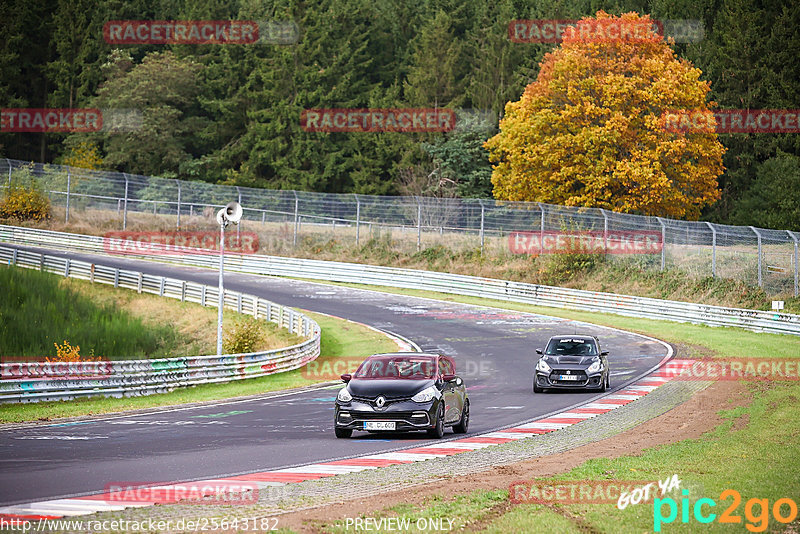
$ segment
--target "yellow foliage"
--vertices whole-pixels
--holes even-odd
[[[80,354],[80,346],[77,345],[73,347],[65,340],[64,340],[63,344],[54,343],[56,350],[56,355],[54,359],[46,358],[46,362],[70,362],[91,361],[96,360],[92,358],[82,358]]]
[[[100,169],[103,164],[103,159],[96,144],[89,141],[83,141],[71,148],[69,153],[63,160],[64,165],[88,169]]]
[[[50,218],[50,200],[44,191],[32,180],[27,186],[23,184],[21,180],[13,179],[0,200],[0,218],[9,218],[21,221],[30,220],[39,221]]]
[[[702,207],[712,204],[721,197],[716,178],[723,173],[722,157],[724,148],[713,132],[668,132],[661,123],[661,115],[668,110],[707,110],[714,104],[705,102],[711,85],[700,79],[701,71],[686,61],[678,58],[663,37],[654,34],[638,39],[600,39],[571,32],[565,36],[561,46],[544,57],[537,80],[526,88],[520,100],[507,103],[499,133],[485,143],[494,164],[492,178],[495,199],[605,208],[615,211],[698,219]],[[650,20],[633,13],[613,17],[599,10],[593,21],[633,23]]]

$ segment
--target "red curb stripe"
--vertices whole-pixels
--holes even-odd
[[[597,401],[598,403],[607,404],[611,404],[624,405],[634,401],[636,399],[609,399],[605,398]]]
[[[34,521],[52,519],[58,519],[64,516],[48,515],[37,515],[15,514],[5,514],[0,514],[0,519],[16,519],[26,521]]]
[[[401,451],[404,453],[436,454],[442,454],[449,455],[466,452],[470,449],[452,448],[416,448]]]
[[[401,464],[416,463],[410,460],[375,459],[365,458],[352,458],[354,459],[332,461],[319,464],[317,465],[346,466],[372,466],[381,467],[390,465]]]
[[[477,436],[473,438],[464,439],[460,440],[456,440],[455,443],[483,443],[500,444],[505,443],[516,440],[508,438],[490,437],[483,437]]]
[[[523,433],[538,434],[542,434],[554,431],[555,429],[548,429],[526,428],[512,428],[503,431],[506,432],[514,432]]]
[[[333,474],[313,473],[287,473],[266,472],[262,473],[257,473],[232,477],[231,478],[235,480],[264,481],[262,482],[285,482],[289,483],[294,482],[301,482],[307,480],[313,480],[326,477],[334,476]]]
[[[568,418],[561,418],[557,417],[553,417],[535,421],[533,424],[543,423],[574,424],[579,420]]]
[[[605,408],[576,408],[571,410],[571,413],[575,413],[598,414],[602,414],[611,411],[611,409]]]

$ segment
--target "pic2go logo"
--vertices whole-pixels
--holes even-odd
[[[690,508],[696,521],[705,524],[710,523],[716,520],[720,523],[741,524],[743,519],[735,513],[742,500],[740,493],[732,489],[723,490],[718,500],[723,501],[731,498],[732,502],[718,518],[710,509],[717,506],[717,502],[709,498],[700,498],[691,506],[688,497],[689,491],[684,488],[680,508],[682,523],[688,523]],[[751,532],[764,532],[768,526],[770,515],[769,499],[763,498],[750,498],[744,506],[745,517],[748,522],[745,526]],[[677,519],[678,511],[678,505],[674,499],[668,497],[662,499],[654,498],[653,510],[654,532],[661,532],[663,524],[673,523]],[[772,515],[776,521],[786,524],[796,520],[798,513],[797,503],[789,498],[782,498],[775,501],[771,508]],[[664,509],[666,505],[669,510],[668,516],[664,516]]]

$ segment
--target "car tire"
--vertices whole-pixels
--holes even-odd
[[[600,390],[600,392],[604,392],[607,390],[608,386],[608,378],[606,377],[605,381],[604,379]]]
[[[538,386],[537,383],[536,378],[534,378],[533,387],[533,392],[536,393],[540,393],[544,392],[544,389]]]
[[[335,434],[337,438],[349,438],[352,436],[353,430],[351,429],[345,429],[335,428]]]
[[[606,378],[606,387],[607,389],[611,389],[610,380],[610,373]]]
[[[429,436],[437,439],[441,439],[444,434],[444,408],[441,403],[436,419],[434,428],[428,430],[427,432]]]
[[[469,400],[465,400],[464,409],[463,407],[460,422],[453,426],[454,433],[458,433],[463,434],[468,432],[469,422]]]

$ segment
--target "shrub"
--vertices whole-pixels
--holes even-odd
[[[46,361],[51,362],[70,362],[93,361],[99,361],[101,358],[82,357],[80,353],[80,345],[72,346],[64,339],[62,346],[55,342],[54,345],[56,348],[56,356],[52,359],[46,357]]]
[[[234,354],[255,352],[264,342],[264,333],[260,321],[254,318],[246,318],[237,322],[234,326],[223,338],[223,349],[226,354]]]
[[[20,221],[32,220],[37,221],[45,220],[50,218],[50,201],[47,195],[35,180],[22,180],[13,178],[0,201],[0,218],[14,219]]]

